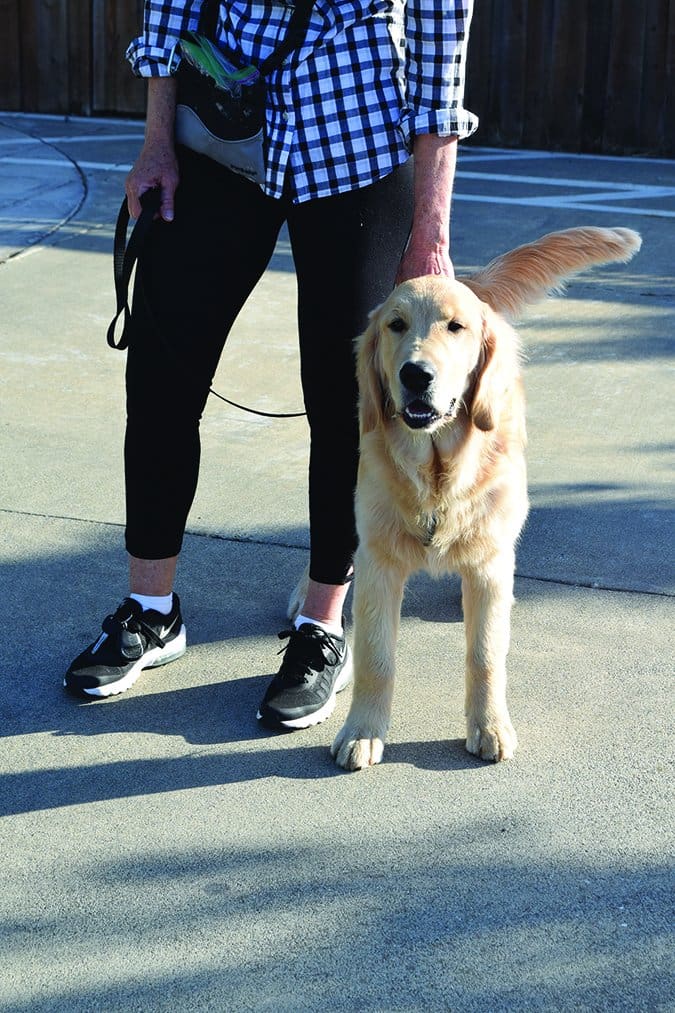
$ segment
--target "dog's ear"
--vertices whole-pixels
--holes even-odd
[[[483,325],[481,355],[477,368],[474,389],[470,407],[471,418],[475,426],[482,431],[488,432],[494,429],[499,418],[504,394],[509,384],[512,370],[508,367],[514,358],[511,338],[514,334],[506,324],[485,304],[483,310]]]
[[[381,371],[379,349],[380,327],[380,306],[370,314],[370,323],[365,333],[358,338],[356,344],[357,349],[356,364],[357,378],[359,390],[359,420],[361,436],[377,428],[383,421],[383,411],[385,394],[381,381]]]

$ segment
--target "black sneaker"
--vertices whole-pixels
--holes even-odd
[[[69,691],[95,697],[106,697],[124,692],[132,686],[143,669],[160,666],[176,659],[186,652],[186,635],[181,614],[179,597],[174,593],[172,609],[168,616],[154,610],[144,610],[135,599],[125,598],[115,613],[107,616],[103,622],[101,636],[74,660],[64,678],[64,685]]]
[[[345,638],[328,633],[313,623],[303,623],[298,630],[287,630],[279,634],[279,639],[288,639],[281,668],[270,684],[263,698],[257,716],[266,725],[296,729],[306,728],[326,720],[335,707],[337,693],[347,686],[352,676],[352,660]]]

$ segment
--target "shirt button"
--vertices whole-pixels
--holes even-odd
[[[289,116],[288,112],[284,110],[282,113],[282,119],[286,122],[288,122]]]

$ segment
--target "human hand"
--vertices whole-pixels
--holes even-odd
[[[145,143],[132,169],[127,178],[125,187],[129,211],[131,218],[138,218],[141,213],[140,197],[148,190],[159,187],[162,195],[159,216],[166,222],[171,222],[174,217],[174,196],[179,180],[178,164],[172,140],[153,140]]]
[[[435,244],[415,243],[411,240],[402,257],[396,277],[396,284],[418,277],[429,275],[445,276],[451,279],[455,277],[454,270],[447,245]]]

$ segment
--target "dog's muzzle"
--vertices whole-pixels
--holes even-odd
[[[409,428],[416,429],[426,429],[443,419],[452,415],[457,399],[452,400],[446,413],[441,415],[432,403],[432,391],[433,383],[436,377],[436,368],[430,363],[423,360],[405,362],[399,370],[399,379],[403,388],[405,404],[402,409],[394,414],[393,418],[400,417]]]

